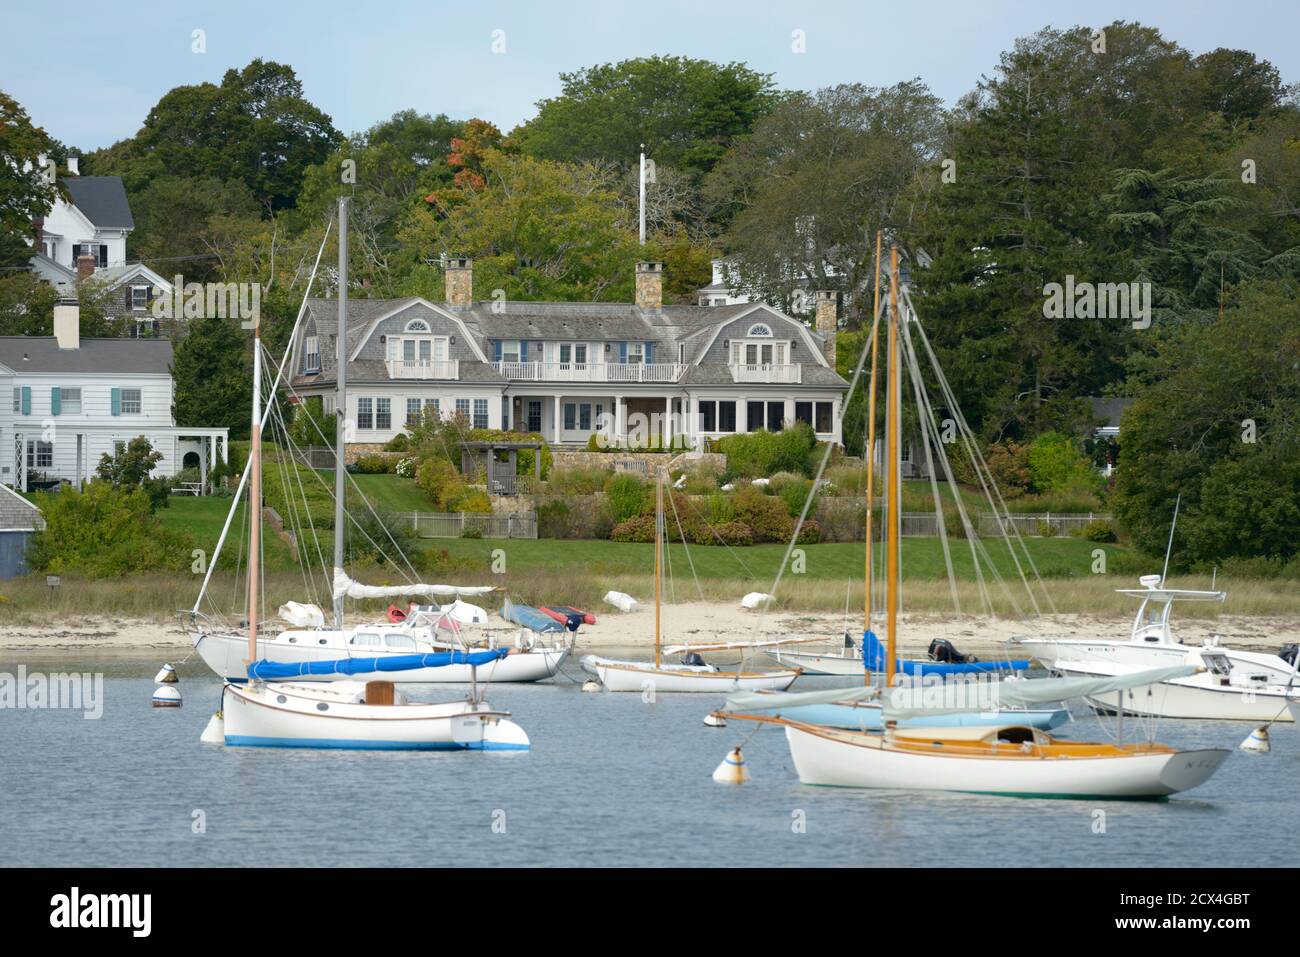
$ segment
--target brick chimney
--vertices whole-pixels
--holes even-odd
[[[838,323],[836,292],[830,291],[817,291],[816,298],[815,327],[818,333],[824,337],[824,357],[832,370],[836,366],[836,342]]]
[[[79,348],[79,303],[76,298],[64,297],[57,300],[53,308],[53,331],[60,349],[69,349],[74,350]]]
[[[635,304],[642,309],[659,309],[662,305],[662,289],[663,263],[655,261],[642,261],[636,263],[635,288]]]
[[[78,257],[76,265],[76,280],[79,282],[86,280],[92,276],[96,268],[96,259],[92,254],[84,253]]]
[[[473,300],[473,260],[466,257],[447,258],[445,268],[445,299],[448,304],[454,306],[469,306]]]

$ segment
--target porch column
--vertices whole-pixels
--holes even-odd
[[[613,438],[615,443],[626,440],[626,425],[625,420],[626,416],[623,396],[620,395],[615,397],[615,434]]]
[[[793,423],[795,418],[795,403],[793,398],[788,398],[784,400],[783,419],[783,428],[786,423]],[[814,420],[815,418],[815,404],[814,406]]]
[[[215,437],[205,435],[200,437],[201,445],[199,460],[200,464],[200,494],[207,494],[207,489],[209,463],[215,444]]]
[[[671,449],[673,435],[672,418],[673,400],[671,396],[665,396],[665,415],[663,433],[663,440],[665,450]]]
[[[747,397],[741,396],[736,400],[737,406],[736,425],[737,433],[746,433],[750,432],[748,418],[748,406]]]
[[[561,416],[562,396],[555,396],[553,399],[553,441],[559,444],[561,433]]]

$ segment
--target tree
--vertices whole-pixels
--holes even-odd
[[[202,427],[229,427],[231,439],[247,438],[249,434],[249,410],[252,402],[251,369],[247,340],[236,320],[212,316],[190,321],[189,331],[176,347],[172,367],[174,382],[173,416],[175,421]]]
[[[1152,359],[1151,376],[1123,418],[1114,499],[1115,512],[1137,546],[1154,555],[1164,551],[1176,497],[1183,495],[1173,555],[1177,566],[1259,556],[1286,560],[1300,548],[1300,307],[1294,282],[1254,281],[1238,290],[1238,302],[1209,323],[1186,323],[1175,329]]]
[[[11,97],[0,90],[0,266],[25,266],[33,254],[29,244],[35,237],[34,223],[49,211],[60,192],[58,184],[49,177],[47,169],[39,165],[39,158],[43,155],[53,160],[56,144],[43,129],[34,125],[23,107]]]
[[[121,490],[143,489],[149,500],[151,511],[169,505],[169,489],[165,479],[151,477],[152,470],[165,458],[162,453],[154,450],[145,436],[137,436],[129,441],[122,449],[111,456],[106,453],[102,455],[96,471],[99,480]]]
[[[808,311],[808,305],[796,300],[796,292],[838,288],[854,295],[850,326],[856,326],[870,306],[869,283],[873,266],[869,239],[879,229],[905,224],[909,214],[900,204],[915,173],[934,156],[943,115],[939,100],[918,79],[883,89],[850,84],[785,97],[718,165],[706,184],[707,199],[731,211],[722,215],[731,222],[722,244],[735,255],[742,288],[789,311]]]
[[[183,272],[187,281],[206,281],[219,278],[218,264],[213,255],[214,219],[220,216],[244,222],[254,229],[262,217],[258,204],[249,188],[239,180],[223,180],[210,176],[161,176],[153,179],[130,199],[135,227],[129,238],[130,255],[154,266],[159,273],[169,278],[178,271]]]
[[[739,63],[722,64],[682,57],[654,56],[589,67],[561,75],[561,95],[538,102],[538,115],[512,132],[511,139],[525,153],[544,159],[580,163],[610,162],[624,168],[637,164],[641,143],[656,163],[679,168],[696,175],[706,174],[777,100],[770,74],[758,73]]]
[[[210,83],[176,87],[163,96],[150,111],[141,130],[132,139],[88,156],[87,171],[123,175],[130,196],[143,189],[148,182],[182,169],[186,176],[240,181],[266,210],[273,211],[293,206],[306,168],[323,160],[342,138],[328,116],[308,101],[292,67],[256,58],[241,70],[229,69],[218,86]]]

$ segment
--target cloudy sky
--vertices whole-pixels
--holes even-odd
[[[325,110],[343,132],[361,130],[401,109],[489,119],[506,131],[533,114],[535,101],[559,92],[559,72],[643,55],[674,54],[726,62],[736,60],[773,75],[781,88],[812,89],[846,81],[883,85],[918,76],[950,104],[972,87],[1016,38],[1045,26],[1102,25],[1118,18],[1139,19],[1197,54],[1221,46],[1247,49],[1275,63],[1287,83],[1300,82],[1300,4],[1283,0],[1109,2],[993,2],[850,2],[846,0],[687,0],[445,3],[432,0],[276,2],[143,0],[123,4],[66,0],[55,4],[28,3],[5,10],[0,38],[0,88],[16,98],[52,136],[87,151],[134,134],[155,101],[172,86],[219,80],[224,72],[259,56],[293,65],[309,99]],[[192,52],[194,30],[204,30],[206,53]],[[795,52],[794,31],[802,31],[805,52]]]

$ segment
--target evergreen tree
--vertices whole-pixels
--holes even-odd
[[[249,434],[249,411],[252,397],[251,364],[248,339],[236,320],[209,317],[190,321],[188,331],[176,346],[172,370],[174,385],[173,413],[175,421],[202,427],[229,427],[231,439],[246,439]]]

